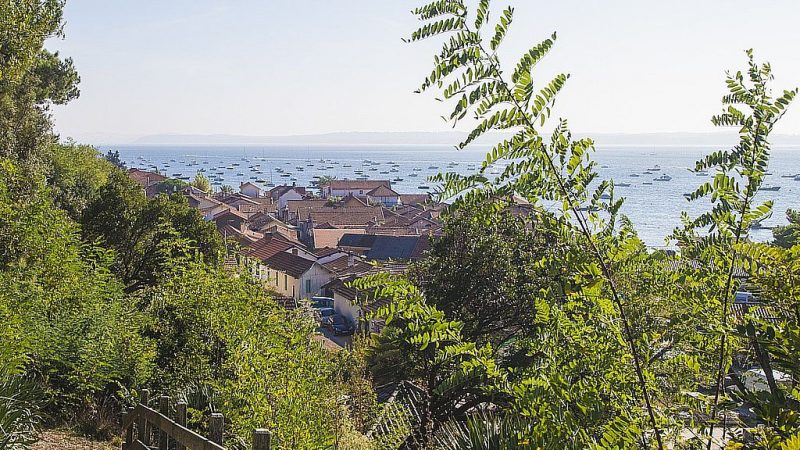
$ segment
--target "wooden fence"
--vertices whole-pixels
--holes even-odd
[[[187,415],[187,403],[179,401],[174,406],[174,419],[169,396],[160,396],[158,404],[158,411],[151,409],[148,405],[150,400],[148,390],[143,390],[138,404],[123,413],[122,428],[124,441],[122,446],[123,450],[166,450],[171,449],[170,442],[173,442],[175,450],[225,450],[224,443],[224,416],[219,413],[212,413],[209,425],[209,436],[205,437],[198,433],[193,431],[186,427]],[[253,433],[253,450],[271,450],[271,433],[265,429],[255,429]]]

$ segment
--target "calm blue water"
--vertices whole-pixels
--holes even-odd
[[[251,181],[269,188],[268,183],[310,186],[314,176],[332,175],[340,179],[366,176],[372,179],[391,179],[395,190],[402,193],[421,193],[429,190],[418,189],[420,185],[428,185],[431,191],[436,187],[425,181],[428,176],[440,172],[472,173],[482,160],[486,149],[458,151],[449,146],[306,146],[274,145],[261,146],[101,146],[101,150],[117,149],[128,166],[149,169],[157,168],[161,173],[176,177],[193,177],[201,168],[217,187],[227,183],[235,188],[242,182]],[[632,219],[642,239],[650,246],[664,246],[664,238],[679,222],[680,212],[685,210],[694,216],[708,208],[704,201],[690,203],[682,196],[710,178],[697,176],[687,170],[702,155],[715,149],[710,147],[666,147],[646,148],[624,147],[600,147],[594,155],[601,178],[613,178],[616,183],[630,183],[631,187],[617,187],[616,194],[627,198],[622,211]],[[774,148],[766,185],[780,186],[780,190],[761,192],[757,200],[775,199],[774,215],[763,224],[769,226],[786,223],[785,212],[786,208],[800,208],[800,182],[781,176],[800,174],[800,147]],[[751,237],[761,240],[770,239],[771,233],[767,230],[752,230]],[[662,173],[671,176],[673,180],[666,182],[652,181]],[[642,172],[657,165],[662,169],[648,176]]]

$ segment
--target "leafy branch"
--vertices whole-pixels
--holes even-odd
[[[513,20],[513,8],[504,9],[486,49],[482,32],[489,18],[489,0],[479,1],[473,28],[467,19],[468,9],[462,0],[438,0],[413,10],[420,20],[435,20],[424,25],[411,35],[411,42],[447,33],[454,34],[434,59],[434,69],[421,85],[420,92],[435,86],[442,90],[445,99],[458,99],[448,120],[455,125],[472,111],[477,124],[458,148],[463,148],[491,130],[516,130],[514,136],[498,144],[488,153],[479,173],[465,177],[453,174],[439,175],[433,179],[444,183],[440,197],[457,197],[455,204],[522,195],[534,200],[547,199],[559,202],[563,216],[574,220],[608,288],[622,323],[624,338],[629,347],[638,382],[658,446],[663,449],[660,431],[652,404],[638,348],[610,267],[608,252],[596,238],[592,224],[603,224],[595,212],[584,215],[583,210],[602,209],[610,213],[611,220],[605,228],[606,234],[613,230],[614,218],[622,202],[613,200],[613,183],[600,183],[590,200],[587,187],[596,177],[589,155],[594,143],[587,139],[573,141],[565,120],[560,120],[547,144],[538,131],[550,116],[558,93],[569,77],[560,73],[538,91],[534,87],[532,70],[550,50],[556,39],[555,33],[525,53],[515,65],[510,82],[506,80],[497,51],[506,35]],[[494,180],[489,180],[485,171],[501,160],[511,161],[505,171]],[[612,200],[604,205],[599,200],[608,189]],[[568,229],[574,226],[570,220],[563,220],[562,225]]]
[[[771,216],[773,201],[768,201],[754,206],[754,200],[765,179],[770,155],[769,136],[775,125],[784,116],[798,89],[786,90],[773,100],[769,83],[774,79],[770,64],[756,64],[752,50],[747,50],[748,68],[746,75],[739,71],[727,75],[726,83],[729,93],[722,97],[723,112],[711,118],[714,126],[738,128],[739,142],[732,149],[713,152],[696,162],[695,171],[717,170],[713,180],[702,184],[688,197],[691,202],[708,196],[712,204],[711,210],[691,220],[687,214],[683,214],[684,228],[675,230],[672,236],[687,250],[688,256],[706,261],[712,270],[724,274],[725,281],[718,293],[722,307],[720,314],[721,332],[711,417],[716,418],[722,385],[726,372],[726,356],[728,352],[728,321],[730,300],[737,288],[733,284],[735,271],[743,266],[739,243],[747,240],[750,226]],[[712,419],[709,436],[713,435],[714,423]],[[712,441],[710,436],[706,447],[711,449]]]

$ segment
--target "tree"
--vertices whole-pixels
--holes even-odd
[[[126,285],[126,290],[130,292],[155,283],[161,274],[167,271],[170,261],[180,256],[188,256],[198,252],[208,264],[219,264],[224,254],[224,244],[214,225],[205,221],[197,210],[190,208],[185,198],[180,193],[171,196],[159,195],[153,199],[147,199],[139,186],[122,171],[115,170],[95,200],[88,205],[81,219],[84,238],[91,242],[96,241],[107,248],[113,249],[116,254],[115,271]]]
[[[228,194],[233,194],[234,192],[234,190],[232,186],[225,184],[221,186],[220,191],[222,193],[227,195]]]
[[[60,59],[58,53],[51,53],[42,48],[46,39],[61,36],[62,0],[22,0],[0,4],[0,93],[0,157],[8,157],[27,164],[41,165],[43,154],[48,146],[55,143],[48,112],[50,104],[64,104],[80,95],[77,86],[79,79],[70,59]]]
[[[102,186],[106,184],[114,166],[106,159],[102,157],[93,147],[69,143],[51,145],[47,152],[48,168],[46,176],[48,184],[54,197],[55,206],[65,210],[71,219],[79,220],[86,206],[96,198]]]
[[[789,223],[783,226],[777,226],[772,230],[774,239],[773,244],[785,248],[790,248],[800,243],[800,211],[791,209],[786,210],[787,219]]]
[[[201,173],[197,173],[191,183],[192,186],[206,193],[211,193],[212,187],[211,189],[211,184],[209,180],[206,176]]]
[[[770,156],[769,136],[776,123],[781,119],[797,93],[797,89],[784,91],[779,97],[773,98],[769,84],[773,77],[770,65],[755,63],[752,50],[747,50],[748,66],[745,72],[728,73],[726,82],[729,92],[722,99],[723,111],[711,119],[715,126],[734,127],[739,131],[739,143],[729,150],[713,152],[696,162],[695,171],[717,170],[713,182],[704,182],[689,197],[690,201],[708,197],[712,206],[711,210],[691,220],[685,212],[682,217],[685,226],[676,230],[673,236],[684,249],[685,256],[702,262],[701,275],[719,304],[719,343],[713,399],[710,406],[711,418],[716,420],[725,377],[728,375],[732,357],[731,335],[730,306],[738,286],[734,274],[744,264],[739,244],[748,240],[748,232],[752,224],[761,222],[771,214],[773,202],[769,200],[757,205],[755,199],[765,178]],[[709,435],[713,437],[714,421],[710,423]],[[709,436],[707,448],[711,448],[713,438]]]
[[[124,170],[126,169],[126,165],[120,157],[119,151],[113,151],[109,149],[103,158],[118,168]]]
[[[536,317],[539,313],[536,302],[542,289],[555,285],[553,275],[563,268],[533,266],[530,262],[543,260],[555,256],[554,237],[536,223],[535,217],[516,215],[508,208],[497,211],[490,207],[466,206],[445,217],[443,235],[432,239],[431,249],[423,260],[413,265],[410,271],[410,278],[425,294],[427,301],[445,313],[448,317],[457,318],[464,322],[463,337],[479,343],[491,343],[494,347],[506,345],[511,341],[531,335],[535,328]]]
[[[0,316],[4,316],[0,328],[0,353],[5,361],[15,361],[23,367],[27,377],[42,385],[50,413],[60,419],[71,419],[77,410],[96,396],[116,392],[118,382],[130,387],[139,386],[149,374],[150,344],[141,338],[138,331],[141,319],[131,303],[123,297],[122,286],[109,271],[112,258],[107,251],[81,242],[78,227],[60,210],[53,207],[48,190],[40,181],[34,179],[30,195],[16,199],[13,191],[32,182],[12,162],[0,160],[0,233],[3,251],[0,260]]]
[[[334,180],[336,179],[336,176],[328,175],[323,175],[318,179],[317,184],[320,190],[320,192]]]
[[[457,148],[464,148],[489,131],[501,130],[512,135],[490,149],[478,173],[466,176],[450,173],[433,178],[444,184],[440,198],[456,198],[453,205],[480,204],[520,196],[538,210],[543,211],[542,201],[555,204],[552,221],[558,240],[557,244],[584,250],[570,254],[570,266],[575,269],[573,290],[567,293],[575,307],[589,315],[600,313],[604,316],[612,312],[605,308],[593,309],[598,302],[610,301],[616,318],[606,318],[627,346],[629,369],[624,375],[633,374],[634,383],[620,383],[623,388],[616,391],[623,403],[639,399],[641,407],[619,409],[631,415],[624,418],[633,425],[640,422],[639,412],[644,411],[650,429],[639,434],[639,445],[656,445],[663,448],[661,427],[652,400],[651,375],[644,366],[641,343],[629,319],[613,270],[613,257],[618,243],[615,232],[622,201],[614,197],[613,182],[606,180],[592,185],[597,176],[589,156],[594,146],[590,139],[573,140],[566,121],[562,119],[554,126],[549,138],[541,135],[540,130],[550,117],[556,96],[568,80],[568,74],[559,74],[538,87],[534,85],[533,70],[555,44],[555,33],[524,53],[513,68],[504,69],[498,50],[513,19],[514,8],[506,8],[488,36],[484,37],[489,19],[489,1],[480,1],[472,16],[468,16],[470,9],[460,0],[431,2],[414,10],[414,14],[425,23],[412,33],[408,41],[414,42],[440,35],[451,35],[434,59],[434,68],[420,86],[419,92],[440,87],[444,101],[450,99],[454,105],[451,113],[445,117],[455,126],[466,117],[474,117],[477,124]],[[487,177],[487,171],[501,160],[508,164],[498,177]],[[616,445],[634,445],[634,442],[620,441]],[[631,437],[618,435],[623,440]]]

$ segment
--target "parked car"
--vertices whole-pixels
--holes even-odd
[[[350,335],[354,334],[355,328],[351,322],[342,315],[337,314],[332,317],[332,329],[335,335]]]
[[[333,318],[336,314],[334,309],[329,307],[323,307],[316,310],[317,317],[321,326],[328,328],[332,327]]]
[[[334,304],[334,299],[329,297],[317,296],[313,296],[311,300],[312,307],[319,309],[320,308],[333,308]]]

